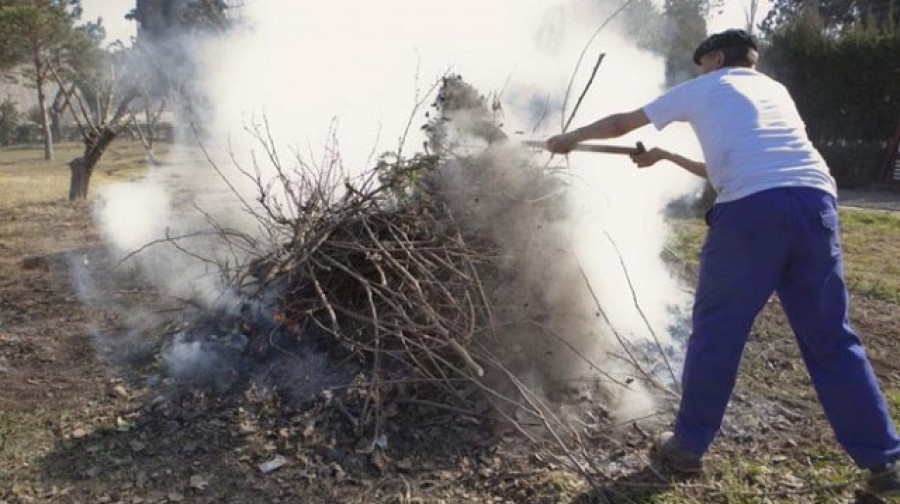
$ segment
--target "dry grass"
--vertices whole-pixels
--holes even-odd
[[[68,142],[55,145],[55,159],[47,161],[43,159],[43,151],[40,146],[8,147],[0,148],[0,208],[10,208],[25,204],[64,201],[68,199],[69,175],[69,161],[82,155],[83,145],[77,142]],[[113,144],[103,157],[94,173],[91,183],[92,188],[142,176],[146,167],[144,152],[140,142],[120,140]],[[169,150],[169,144],[161,144],[156,149],[158,157],[165,157]]]

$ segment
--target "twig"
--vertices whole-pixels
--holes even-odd
[[[562,131],[567,132],[580,107],[584,98],[592,85],[599,68],[606,55],[605,53],[601,53],[598,58],[594,66],[590,76],[571,113],[567,121],[564,123]]]
[[[603,309],[601,304],[581,264],[578,260],[574,250],[572,252],[578,265],[579,271],[586,287],[594,301],[598,311],[622,348],[626,353],[632,366],[641,373],[648,382],[655,385],[661,390],[666,391],[677,397],[677,394],[661,383],[650,373],[641,366],[637,359],[628,347],[627,343],[614,327]]]
[[[667,354],[660,341],[656,333],[640,305],[639,301],[626,264],[622,255],[616,243],[607,230],[604,230],[604,234],[612,246],[618,258],[632,297],[634,305],[651,336],[657,349],[662,357],[676,390],[680,390],[679,381],[669,360]]]
[[[578,73],[579,69],[590,46],[596,38],[614,18],[635,0],[626,0],[623,4],[608,17],[598,28],[589,39],[583,47],[572,73],[564,97],[562,111],[562,117],[565,117],[565,112],[575,79]],[[566,132],[566,123],[562,122],[563,132]]]

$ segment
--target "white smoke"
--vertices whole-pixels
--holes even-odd
[[[163,187],[149,184],[122,183],[106,187],[103,192],[102,205],[97,210],[102,229],[114,240],[116,245],[127,251],[134,250],[162,236],[170,219],[170,195]]]
[[[198,43],[213,122],[206,127],[215,159],[241,191],[248,180],[234,172],[224,146],[229,144],[243,165],[251,149],[260,152],[242,129],[265,119],[284,157],[316,158],[330,147],[338,149],[348,172],[369,168],[379,153],[395,149],[411,123],[406,152],[418,150],[424,138],[417,128],[425,122],[424,107],[409,121],[416,101],[424,100],[432,84],[448,71],[460,74],[479,90],[497,95],[505,113],[505,130],[513,139],[544,138],[561,130],[563,98],[582,51],[599,26],[620,6],[621,2],[521,0],[426,2],[415,0],[300,2],[257,0],[243,7],[251,23],[231,38]],[[644,315],[658,336],[671,344],[671,327],[685,324],[680,311],[688,301],[659,258],[668,233],[661,213],[668,202],[699,189],[699,180],[669,164],[637,171],[627,157],[575,153],[567,159],[576,227],[569,244],[560,245],[574,250],[614,327],[638,341],[649,337]],[[110,188],[104,194],[98,217],[109,240],[125,253],[153,240],[207,229],[210,221],[256,233],[255,222],[203,159],[180,159],[177,170],[157,170],[145,183]],[[572,125],[584,125],[604,115],[639,108],[662,90],[663,61],[634,47],[613,23],[592,41],[574,80],[566,111],[570,113],[600,52],[607,55]],[[207,264],[169,245],[135,256],[161,285],[180,295],[200,295],[209,305],[219,302],[225,290]],[[648,127],[615,143],[659,145],[691,156],[700,152],[695,141],[685,128],[661,134]],[[187,247],[207,257],[239,260],[234,250],[216,250],[202,240]],[[618,398],[632,416],[644,415],[645,398]]]

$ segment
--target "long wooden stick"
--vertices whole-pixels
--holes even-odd
[[[576,144],[571,151],[601,153],[627,155],[633,155],[647,152],[642,142],[637,142],[636,146],[632,147],[626,146],[608,145],[584,143]],[[542,141],[524,141],[520,143],[527,147],[546,148],[546,142]]]

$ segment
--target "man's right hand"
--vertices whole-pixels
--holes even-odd
[[[555,154],[568,154],[578,142],[578,140],[572,133],[566,133],[549,138],[546,142],[546,149]]]

